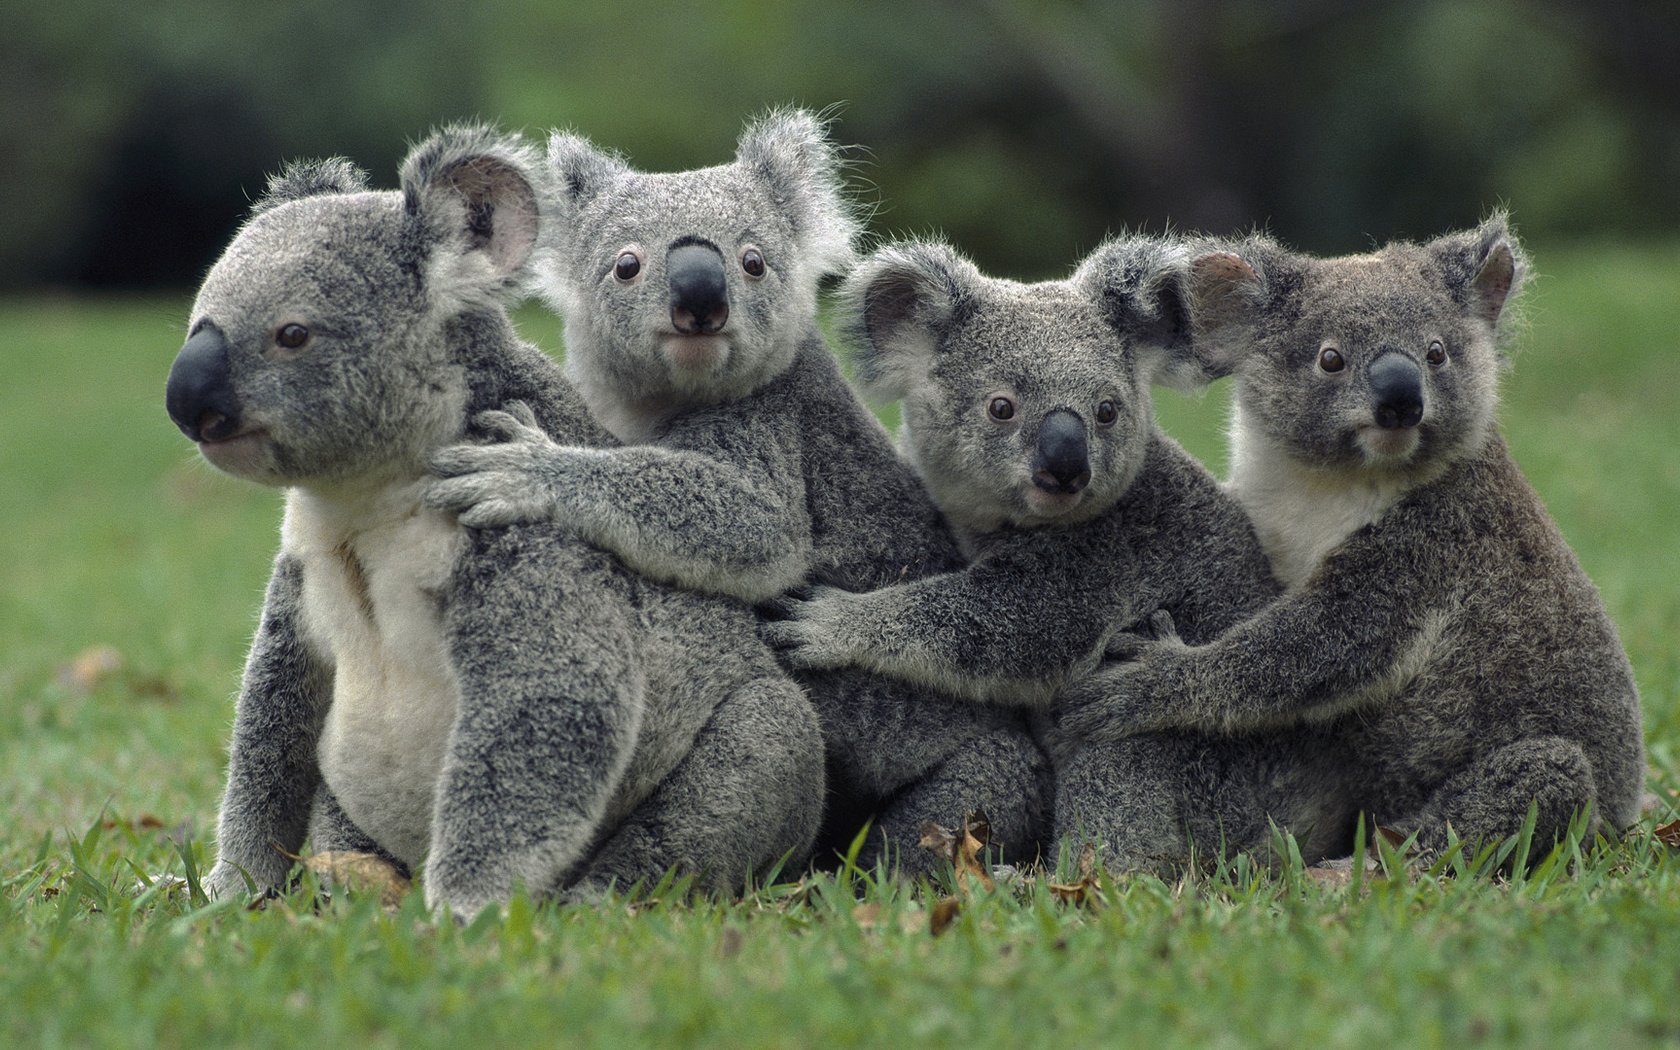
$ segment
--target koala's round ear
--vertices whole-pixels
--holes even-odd
[[[443,257],[465,262],[479,259],[489,267],[482,277],[462,268],[453,279],[467,284],[482,283],[491,291],[522,272],[535,247],[539,228],[534,156],[521,140],[486,127],[464,126],[442,129],[413,149],[402,166],[400,180],[406,215],[422,224],[432,241],[434,254],[441,243]]]
[[[969,291],[981,278],[975,266],[948,246],[938,242],[908,241],[884,246],[865,258],[848,276],[839,289],[839,321],[856,349],[857,378],[871,398],[893,401],[906,395],[929,371],[945,335],[965,307]]]
[[[571,219],[609,184],[633,170],[620,156],[600,149],[583,136],[571,132],[553,131],[547,145],[547,165],[553,180],[549,193],[549,210],[563,222]]]
[[[1147,379],[1183,389],[1196,389],[1214,378],[1194,354],[1190,319],[1188,253],[1181,245],[1151,238],[1126,238],[1108,241],[1092,253],[1075,272],[1073,282],[1094,298],[1105,320],[1127,341],[1148,371]]]
[[[736,162],[764,181],[774,202],[787,214],[803,254],[817,276],[845,271],[856,258],[854,243],[860,225],[844,192],[843,176],[844,162],[839,148],[829,138],[824,120],[804,109],[773,110],[749,125],[738,141]]]
[[[269,177],[265,193],[252,204],[249,215],[256,216],[288,202],[312,196],[328,194],[347,194],[367,190],[369,186],[367,174],[343,157],[322,159],[291,161],[280,172]]]
[[[1430,242],[1426,247],[1449,293],[1475,317],[1497,329],[1510,298],[1519,290],[1529,271],[1527,259],[1510,228],[1507,214],[1502,211],[1493,214],[1476,229],[1449,234]]]
[[[1242,353],[1249,342],[1250,326],[1263,310],[1270,264],[1263,259],[1267,253],[1262,245],[1253,243],[1240,246],[1241,252],[1204,246],[1192,248],[1187,282],[1192,352],[1207,380],[1230,375],[1240,362]]]

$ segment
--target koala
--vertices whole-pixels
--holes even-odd
[[[949,526],[884,429],[846,383],[817,326],[818,279],[851,264],[857,225],[842,194],[840,157],[816,117],[797,111],[771,113],[745,129],[732,163],[681,173],[645,174],[573,134],[554,134],[548,146],[553,192],[545,204],[545,246],[537,281],[565,320],[566,370],[592,413],[625,444],[611,449],[564,442],[534,427],[512,428],[513,441],[451,448],[433,459],[440,476],[427,500],[475,525],[558,519],[648,576],[702,592],[762,603],[808,581],[858,592],[957,568],[964,558]],[[1048,808],[1048,764],[1021,717],[860,671],[800,674],[824,727],[832,794],[824,846],[846,845],[867,817],[875,829],[858,860],[867,867],[895,852],[899,871],[914,876],[938,862],[914,847],[923,819],[956,824],[969,809],[984,808],[1006,856],[1031,856]]]
[[[1099,247],[1067,280],[1025,284],[989,277],[944,243],[911,241],[884,246],[855,269],[842,288],[844,318],[859,346],[859,374],[869,394],[902,401],[903,448],[970,549],[971,565],[862,594],[822,587],[783,602],[787,617],[767,634],[797,668],[860,667],[988,704],[1025,709],[1044,721],[1067,685],[1096,667],[1120,630],[1146,626],[1161,613],[1189,640],[1210,641],[1266,606],[1280,590],[1248,518],[1208,472],[1155,425],[1150,390],[1154,381],[1190,388],[1206,381],[1189,341],[1186,254],[1176,244],[1133,237]],[[1101,838],[1112,866],[1162,868],[1188,859],[1192,840],[1260,845],[1273,817],[1315,825],[1319,813],[1272,789],[1302,776],[1295,745],[1272,739],[1235,742],[1182,731],[1088,747],[1075,738],[1056,739],[1055,834]],[[1240,831],[1205,819],[1217,798],[1240,787],[1259,801]]]
[[[1319,734],[1340,764],[1321,772],[1345,806],[1441,850],[1450,838],[1483,843],[1518,833],[1533,806],[1536,841],[1548,844],[1566,832],[1574,814],[1590,810],[1589,831],[1621,829],[1637,818],[1644,769],[1639,699],[1627,659],[1601,600],[1503,442],[1494,419],[1502,336],[1529,265],[1503,213],[1476,228],[1420,244],[1394,243],[1367,255],[1322,260],[1293,253],[1264,237],[1204,247],[1191,266],[1195,342],[1210,371],[1235,375],[1230,492],[1251,518],[1285,591],[1277,601],[1213,640],[1165,637],[1148,641],[1080,681],[1064,702],[1063,729],[1097,742],[1178,729],[1233,735],[1276,731]]]
[[[498,436],[484,410],[519,403],[515,421],[575,445],[611,445],[550,359],[516,336],[501,304],[518,285],[538,238],[540,168],[520,143],[483,128],[447,128],[415,148],[402,165],[400,191],[374,191],[347,161],[297,165],[278,177],[204,282],[166,388],[169,415],[214,468],[287,493],[280,547],[238,698],[215,864],[204,883],[211,895],[280,887],[307,833],[318,849],[372,850],[424,875],[426,903],[464,917],[525,890],[588,896],[679,868],[705,889],[725,893],[810,845],[821,817],[824,757],[814,709],[757,634],[757,617],[745,603],[681,591],[645,579],[565,525],[548,522],[476,530],[423,503],[430,455],[450,443]]]

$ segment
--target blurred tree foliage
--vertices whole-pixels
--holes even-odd
[[[0,286],[189,284],[219,249],[268,172],[289,156],[348,154],[387,186],[406,143],[442,121],[483,116],[532,131],[571,126],[650,170],[723,162],[744,119],[772,104],[839,105],[836,136],[860,147],[855,172],[879,233],[942,231],[992,269],[1025,277],[1059,273],[1109,231],[1173,227],[1225,232],[1264,223],[1285,239],[1315,251],[1353,251],[1394,236],[1425,237],[1507,203],[1529,237],[1673,236],[1680,221],[1680,5],[1668,0],[1483,0],[1279,0],[1261,5],[1230,0],[853,0],[715,0],[647,5],[558,4],[545,0],[446,5],[438,0],[297,0],[273,7],[167,0],[143,6],[103,0],[22,0],[0,31],[0,191],[11,215],[0,229]]]

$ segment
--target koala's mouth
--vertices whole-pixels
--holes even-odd
[[[1369,462],[1376,464],[1390,465],[1405,462],[1415,454],[1422,442],[1420,427],[1387,429],[1375,426],[1364,426],[1359,429],[1355,437],[1356,444]]]
[[[201,440],[198,444],[199,453],[214,467],[224,472],[238,476],[249,476],[260,472],[266,462],[267,433],[259,428],[250,428],[218,440]]]
[[[1026,488],[1026,503],[1029,510],[1036,517],[1049,519],[1063,516],[1078,508],[1086,499],[1089,489],[1083,488],[1075,492],[1048,492],[1030,483]]]
[[[667,334],[662,341],[662,350],[668,362],[676,368],[684,370],[709,370],[723,363],[729,355],[729,343],[725,337],[714,335]]]

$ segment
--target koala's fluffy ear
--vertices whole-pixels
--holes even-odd
[[[1191,248],[1187,281],[1192,353],[1207,380],[1230,375],[1240,363],[1241,355],[1249,340],[1250,327],[1265,307],[1269,271],[1273,265],[1265,245],[1253,241],[1237,251],[1217,249],[1207,245]]]
[[[400,181],[406,215],[423,229],[431,254],[433,291],[471,298],[504,290],[521,274],[536,245],[538,230],[537,194],[534,185],[535,158],[521,140],[486,127],[450,127],[436,133],[411,151],[401,168]]]
[[[249,215],[256,216],[288,202],[316,195],[353,193],[365,190],[369,187],[367,174],[343,157],[289,162],[279,173],[270,176],[264,195],[252,204]]]
[[[619,155],[599,149],[583,136],[569,132],[555,131],[550,136],[547,148],[547,165],[553,180],[549,210],[563,223],[568,223],[584,206],[597,197],[608,184],[633,170]]]
[[[1095,299],[1104,317],[1130,344],[1147,370],[1149,382],[1160,382],[1181,389],[1197,389],[1216,377],[1194,353],[1190,318],[1188,253],[1182,246],[1150,238],[1110,240],[1090,255],[1075,273],[1072,281]]]
[[[859,225],[844,194],[842,174],[844,164],[838,147],[828,138],[824,121],[805,109],[774,110],[748,126],[738,141],[737,162],[763,180],[776,204],[786,212],[806,258],[817,276],[845,271],[855,259],[854,242]]]
[[[952,249],[942,243],[908,241],[882,247],[866,258],[850,273],[839,289],[839,317],[857,351],[857,380],[872,399],[887,400],[902,398],[927,374],[946,332],[964,307],[969,289],[981,278],[975,266]]]
[[[1507,304],[1526,278],[1529,269],[1526,257],[1509,227],[1507,215],[1501,211],[1491,216],[1476,229],[1446,235],[1428,244],[1426,248],[1450,294],[1476,317],[1497,329]]]

